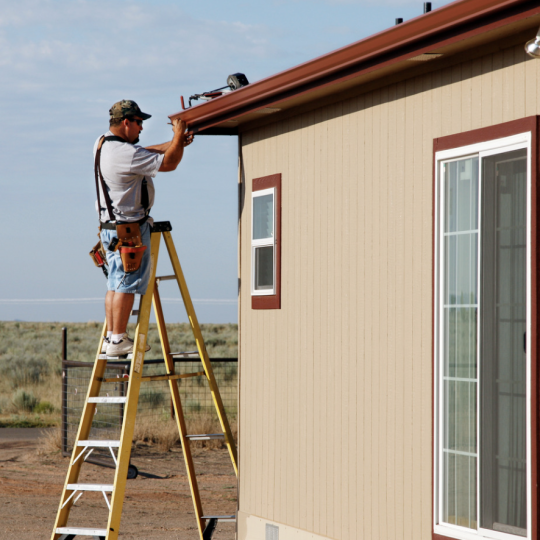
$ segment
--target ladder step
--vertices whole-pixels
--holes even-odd
[[[56,529],[56,534],[68,534],[86,536],[91,536],[106,537],[107,533],[107,529],[88,528],[76,527],[60,527]]]
[[[120,441],[116,440],[78,440],[77,446],[106,448],[107,447],[120,447]]]
[[[190,351],[188,352],[173,352],[169,354],[174,358],[177,357],[199,358],[199,352],[197,351]]]
[[[127,399],[127,397],[91,397],[87,399],[89,403],[115,403],[119,404],[126,403]]]
[[[112,360],[116,359],[123,360],[132,360],[133,356],[132,354],[125,355],[121,356],[108,356],[105,354],[101,354],[97,356],[99,360]]]
[[[113,492],[114,484],[68,484],[67,487],[68,490],[81,491],[98,491]]]
[[[166,276],[160,276],[155,278],[158,283],[159,283],[159,281],[175,280],[177,276],[173,275],[168,275]]]
[[[218,433],[216,434],[196,434],[188,435],[184,436],[188,439],[193,440],[201,440],[220,439],[224,439],[225,437],[223,433]]]
[[[200,372],[183,374],[159,375],[151,376],[147,376],[141,377],[141,381],[152,381],[171,380],[175,380],[185,378],[200,376],[205,375],[204,371]]]
[[[202,516],[201,520],[202,519],[207,519],[205,520],[212,519],[217,519],[218,521],[229,522],[236,522],[236,516],[234,515],[210,515],[208,516]]]

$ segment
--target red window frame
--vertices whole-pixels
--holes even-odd
[[[252,309],[262,310],[263,309],[281,309],[281,215],[282,211],[281,198],[281,184],[282,182],[281,173],[253,179],[252,184],[252,192],[254,192],[266,189],[275,188],[275,228],[274,232],[275,238],[275,295],[251,295],[252,303]],[[252,233],[250,224],[250,251],[252,254],[251,243],[251,239]],[[252,265],[250,265],[250,291],[251,289],[251,279]]]
[[[531,479],[532,486],[531,499],[531,510],[532,514],[531,535],[532,540],[540,540],[538,519],[540,499],[540,481],[538,464],[540,443],[540,402],[538,393],[540,388],[538,353],[540,346],[539,318],[537,313],[540,291],[538,286],[540,266],[540,252],[538,244],[538,236],[540,201],[540,191],[538,187],[538,173],[540,169],[540,149],[538,135],[540,128],[540,116],[532,116],[526,118],[475,130],[434,139],[433,154],[433,197],[432,204],[433,212],[432,235],[432,338],[436,332],[435,302],[435,290],[437,277],[435,273],[436,235],[436,203],[435,197],[436,171],[436,152],[502,138],[531,131],[531,214],[531,325],[532,331],[531,342],[532,346],[531,355]],[[432,540],[446,540],[451,538],[434,532],[435,514],[434,510],[436,481],[435,456],[433,451],[432,459]],[[436,411],[435,394],[435,376],[437,359],[432,345],[432,366],[434,376],[432,382],[432,448],[435,449],[435,415]]]

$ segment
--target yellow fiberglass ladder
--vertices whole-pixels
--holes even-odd
[[[146,294],[142,296],[134,339],[134,354],[127,356],[131,363],[126,397],[100,396],[101,383],[113,383],[119,380],[105,378],[107,356],[101,353],[106,324],[103,329],[76,438],[51,540],[70,540],[79,536],[88,536],[100,539],[114,540],[118,538],[125,491],[141,382],[168,380],[181,441],[200,539],[210,540],[218,521],[236,521],[235,515],[204,515],[190,445],[190,440],[224,439],[236,474],[238,475],[236,447],[190,296],[171,235],[172,228],[169,222],[158,222],[153,225],[151,239],[151,276]],[[171,352],[158,289],[159,282],[171,279],[177,280],[188,316],[204,371],[186,374],[174,374],[174,358],[194,354]],[[188,377],[206,377],[222,430],[219,434],[188,434],[177,381]],[[107,528],[82,527],[67,525],[71,507],[87,491],[102,492],[109,511]],[[116,464],[113,484],[85,484],[78,481],[85,453],[95,448],[108,448]],[[88,440],[97,404],[119,404],[124,406],[124,412],[120,440]],[[152,303],[156,317],[167,374],[148,376],[143,376],[144,358]],[[174,271],[174,276],[155,277],[159,250],[162,235],[165,242]],[[113,449],[117,451],[116,458]]]

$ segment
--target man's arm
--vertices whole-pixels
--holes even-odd
[[[145,147],[145,149],[151,152],[160,154],[164,154],[168,148],[169,148],[172,143],[172,141],[156,145]]]

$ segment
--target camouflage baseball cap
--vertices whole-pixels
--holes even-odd
[[[142,112],[136,102],[129,100],[121,100],[113,105],[109,111],[110,119],[123,119],[127,116],[138,116],[144,120],[149,119],[151,115]]]

